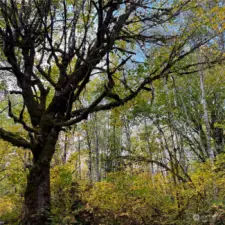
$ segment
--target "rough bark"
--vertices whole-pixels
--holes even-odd
[[[50,221],[48,222],[47,223],[50,211],[50,162],[45,162],[47,163],[35,163],[31,170],[30,171],[27,180],[27,186],[25,194],[25,214],[24,225],[45,225],[50,224]]]
[[[27,178],[27,185],[25,193],[25,213],[23,223],[25,225],[46,225],[50,224],[50,198],[51,194],[50,189],[50,165],[52,157],[55,151],[55,147],[58,137],[59,132],[53,129],[48,136],[46,140],[45,144],[36,146],[37,147],[33,151],[34,158],[33,159],[33,165],[30,169],[29,174]]]

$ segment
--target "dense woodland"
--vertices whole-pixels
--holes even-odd
[[[164,225],[225,225],[225,38],[225,0],[0,0],[0,203],[0,224],[21,225]]]

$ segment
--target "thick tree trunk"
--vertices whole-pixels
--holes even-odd
[[[43,163],[35,163],[33,167],[31,169],[27,179],[27,185],[25,193],[25,216],[24,225],[45,225],[50,224],[48,218],[49,218],[50,208],[50,162],[45,162]]]
[[[50,166],[51,160],[53,155],[55,151],[55,147],[58,137],[58,132],[53,129],[47,136],[43,145],[38,144],[37,149],[33,151],[34,158],[33,159],[33,165],[29,172],[27,179],[27,185],[25,193],[25,213],[23,223],[23,225],[49,225],[50,223]]]

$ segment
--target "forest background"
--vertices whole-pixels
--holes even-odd
[[[0,85],[0,220],[6,224],[40,225],[55,224],[119,224],[130,225],[147,224],[156,225],[225,224],[225,101],[225,42],[224,38],[225,18],[225,1],[214,0],[196,1],[70,1],[12,1],[0,1],[0,36],[1,40]]]

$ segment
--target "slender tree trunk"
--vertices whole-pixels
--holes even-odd
[[[131,151],[131,134],[129,121],[124,115],[124,125],[126,137],[126,149],[130,155]]]
[[[64,152],[63,150],[62,163],[65,164],[66,164],[67,158],[68,143],[68,135],[69,134],[65,133],[64,142],[64,150],[63,148]]]
[[[203,70],[200,70],[199,77],[200,75],[200,83],[202,103],[204,116],[203,115],[205,125],[206,127],[206,135],[207,151],[210,159],[214,158],[214,152],[213,152],[210,139],[211,139],[210,130],[209,115],[208,117],[207,104],[205,95],[204,80],[204,74]],[[200,59],[199,60],[200,62]]]
[[[114,120],[112,130],[113,128],[112,138],[112,142],[113,146],[112,144],[113,156],[113,162],[112,160],[113,166],[113,172],[116,172],[117,170],[117,159],[116,161],[117,156],[116,141],[116,129],[115,122],[116,124],[116,119],[112,119]]]
[[[110,122],[110,118],[108,115],[107,120],[107,143],[106,154],[106,158],[105,162],[106,160],[105,166],[106,174],[112,171],[112,162],[111,157],[112,153],[111,148],[111,138],[110,129],[111,131]]]
[[[79,179],[81,180],[82,177],[81,172],[81,146],[80,133],[78,136],[78,169]]]
[[[88,163],[88,174],[90,182],[92,182],[93,178],[92,180],[92,150],[90,136],[89,137],[88,123],[87,126],[85,130],[86,132],[86,137],[88,149],[88,158],[89,156]]]
[[[50,165],[52,157],[55,151],[55,147],[58,137],[58,132],[53,129],[47,137],[45,142],[43,145],[39,144],[33,151],[33,165],[29,172],[27,179],[27,185],[25,193],[25,214],[24,218],[23,225],[46,225],[50,224],[49,215],[50,217],[50,195],[51,197],[50,190]]]
[[[208,114],[207,105],[205,94],[204,79],[204,74],[203,70],[200,70],[199,77],[200,75],[200,85],[202,97],[202,99],[203,113],[204,113],[203,117],[206,128],[206,136],[207,150],[210,160],[211,166],[215,165],[214,164],[213,157],[214,159],[215,154],[212,148],[211,143],[211,132],[209,118]],[[217,197],[218,190],[214,178],[212,182],[213,186],[213,198],[216,199]],[[199,60],[200,62],[200,59]]]
[[[99,156],[100,158],[99,151],[99,143],[98,128],[97,114],[95,112],[95,144],[96,144],[95,148],[96,166],[96,180],[98,183],[101,179],[100,170],[100,160]]]
[[[150,159],[151,160],[153,160],[153,154],[151,149],[151,145],[149,139],[149,133],[147,124],[147,120],[145,116],[144,118],[144,123],[145,133],[145,137],[147,145],[146,147],[147,147]],[[154,176],[153,178],[154,172],[154,165],[151,161],[151,163],[149,163],[149,171],[151,175],[152,182],[154,182]]]

